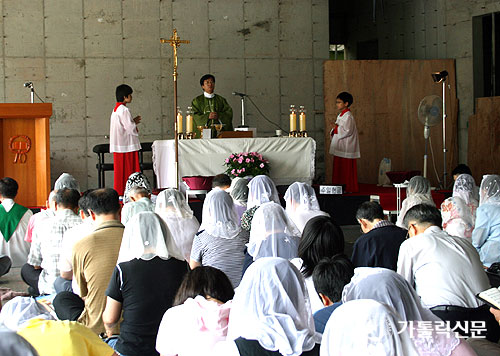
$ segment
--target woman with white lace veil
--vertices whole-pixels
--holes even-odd
[[[227,340],[216,345],[213,355],[223,356],[254,355],[314,356],[319,355],[319,343],[321,336],[315,332],[314,323],[303,278],[300,272],[288,261],[282,258],[265,257],[259,259],[249,267],[242,280],[240,286],[235,292],[229,322]]]
[[[230,187],[228,191],[233,199],[234,205],[239,218],[241,221],[241,217],[247,208],[248,194],[249,190],[248,185],[248,181],[246,178],[236,177],[232,180]]]
[[[192,242],[200,226],[199,223],[185,199],[183,194],[177,190],[169,188],[159,193],[156,202],[155,211],[162,219],[166,224],[168,228],[168,234],[172,239],[175,245],[173,253],[189,262],[191,253]]]
[[[74,189],[80,192],[80,187],[78,182],[71,174],[67,173],[62,173],[56,181],[55,180],[54,186],[54,190],[64,189],[62,188]]]
[[[406,188],[407,195],[402,204],[400,212],[398,216],[396,225],[402,228],[406,228],[403,223],[404,216],[405,216],[407,211],[416,205],[422,204],[426,204],[430,205],[435,206],[435,203],[432,197],[431,192],[431,186],[429,181],[425,177],[419,176],[415,176],[410,179],[407,189]]]
[[[286,204],[286,212],[289,217],[295,224],[301,233],[309,220],[317,216],[329,216],[329,214],[320,210],[319,204],[314,190],[310,185],[299,182],[295,182],[289,186],[284,196]]]
[[[248,233],[242,230],[239,223],[232,198],[224,190],[214,189],[206,196],[203,206],[202,221],[199,233],[194,238],[191,251],[190,262],[191,270],[201,265],[218,268],[226,274],[235,288],[239,285],[244,259],[244,253],[245,245],[248,241]]]
[[[419,356],[410,336],[408,329],[404,329],[399,322],[400,318],[392,308],[377,301],[369,299],[361,299],[347,302],[335,309],[326,325],[321,344],[320,352],[321,356],[361,355],[380,356]]]
[[[484,266],[488,267],[495,262],[500,262],[500,175],[485,175],[481,183],[480,190],[480,197],[479,206],[476,212],[476,218],[474,231],[472,233],[472,243],[479,253],[482,262]]]
[[[269,202],[261,205],[256,211],[253,218],[253,222],[249,242],[247,245],[247,253],[243,270],[243,274],[250,264],[260,258],[265,257],[281,257],[289,260],[297,257],[300,237],[300,233],[294,224],[288,217],[281,205],[273,202]]]
[[[253,216],[258,207],[264,203],[271,201],[280,204],[278,192],[274,183],[268,176],[260,175],[253,178],[248,184],[249,191],[248,193],[247,210],[243,214],[241,218],[241,228],[250,232]]]
[[[471,239],[473,229],[474,230],[476,211],[479,203],[475,196],[477,189],[474,179],[470,174],[462,174],[457,177],[454,184],[452,197],[446,199],[441,205],[441,212],[443,221],[442,226],[447,233],[454,236],[464,237]]]
[[[188,270],[188,266],[182,257],[173,256],[171,251],[175,251],[175,246],[172,239],[168,235],[167,226],[157,214],[152,212],[140,212],[132,217],[125,228],[116,266],[111,277],[106,293],[107,297],[106,307],[102,317],[108,336],[119,321],[123,310],[123,319],[120,325],[120,333],[119,338],[108,343],[120,354],[126,355],[139,354],[144,355],[155,354],[156,335],[163,315],[172,305],[175,294]]]
[[[342,302],[345,303],[353,300],[366,299],[372,299],[389,306],[393,308],[399,317],[400,330],[404,322],[410,322],[407,326],[415,346],[420,355],[428,355],[473,356],[474,354],[469,345],[449,332],[442,331],[445,324],[427,308],[423,306],[416,292],[402,276],[391,270],[383,268],[358,267],[355,271],[350,283],[345,286],[342,295]],[[429,327],[419,335],[419,325],[420,321],[431,322]]]

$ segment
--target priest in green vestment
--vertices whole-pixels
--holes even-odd
[[[227,102],[225,98],[214,93],[215,85],[215,77],[209,73],[200,78],[200,84],[203,90],[203,94],[193,99],[192,104],[194,123],[194,129],[197,138],[201,138],[201,133],[197,126],[211,126],[210,120],[213,119],[215,124],[222,123],[222,131],[233,131],[232,118],[233,114],[232,109]]]

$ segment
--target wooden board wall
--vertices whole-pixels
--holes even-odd
[[[446,92],[447,114],[447,160],[448,174],[447,183],[451,182],[451,171],[456,164],[458,156],[457,143],[457,121],[458,101],[456,96],[455,61],[451,59],[443,60],[350,60],[328,61],[324,62],[324,81],[326,172],[327,182],[331,181],[332,169],[332,157],[329,153],[330,135],[330,123],[335,121],[337,114],[335,103],[337,94],[343,91],[348,91],[354,96],[354,102],[351,109],[359,132],[361,157],[358,161],[358,180],[362,183],[377,183],[379,163],[385,157],[392,159],[392,171],[408,170],[423,170],[424,141],[423,134],[424,128],[416,116],[420,101],[427,95],[437,95],[442,97],[442,85],[434,83],[430,73],[445,70],[449,73]],[[442,125],[431,128],[431,139],[435,157],[435,162],[438,173],[443,174]],[[438,184],[429,153],[428,168],[428,177],[434,185]]]
[[[478,186],[484,174],[500,174],[500,97],[489,97],[487,98],[478,98],[476,101],[476,113],[469,118],[468,137],[468,165],[471,169]]]

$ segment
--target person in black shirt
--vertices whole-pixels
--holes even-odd
[[[356,213],[356,218],[364,234],[357,239],[353,247],[353,251],[351,259],[355,267],[381,267],[390,269],[396,271],[399,249],[400,245],[405,241],[407,230],[400,228],[385,219],[382,208],[378,203],[369,201],[361,204]]]
[[[129,356],[155,356],[159,355],[155,349],[156,337],[163,314],[172,306],[175,295],[188,269],[187,263],[171,256],[169,252],[172,242],[167,239],[167,227],[158,215],[152,212],[142,212],[135,215],[128,223],[124,233],[117,264],[114,270],[108,287],[106,291],[107,299],[106,308],[103,314],[103,319],[108,335],[118,321],[123,309],[123,320],[120,326],[120,335],[108,341],[109,345],[121,354]]]

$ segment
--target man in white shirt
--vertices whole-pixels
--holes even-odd
[[[78,202],[80,195],[77,190],[64,188],[57,191],[56,196],[56,216],[46,220],[43,227],[34,235],[27,263],[23,267],[21,271],[21,275],[24,281],[30,286],[29,291],[31,295],[44,294],[50,294],[55,293],[54,284],[56,278],[60,275],[59,266],[59,261],[61,257],[63,236],[68,229],[74,226],[82,223],[81,218],[76,213],[78,206]],[[42,269],[38,276],[36,276],[36,271]]]
[[[33,214],[31,210],[18,204],[14,200],[18,191],[18,184],[13,178],[5,177],[0,180],[0,256],[4,255],[9,257],[12,262],[12,267],[21,267],[26,261],[30,248],[30,244],[24,240],[29,220]]]
[[[65,232],[63,237],[61,257],[59,263],[60,276],[54,281],[54,287],[57,293],[64,291],[72,292],[79,295],[79,289],[77,284],[73,277],[72,253],[73,247],[77,242],[89,235],[94,231],[94,223],[90,215],[90,208],[88,194],[93,190],[88,190],[83,193],[78,202],[79,209],[79,215],[83,222],[83,223],[72,227]]]
[[[154,212],[155,210],[155,206],[150,199],[150,195],[147,189],[141,186],[135,186],[130,189],[129,193],[129,197],[131,201],[125,204],[122,209],[121,214],[121,222],[124,226],[136,213],[147,211]]]
[[[500,328],[484,304],[475,297],[478,293],[491,287],[476,250],[467,239],[449,235],[441,229],[442,219],[438,209],[430,205],[418,204],[406,212],[403,224],[408,228],[409,239],[402,243],[399,252],[397,270],[416,290],[424,305],[431,309],[433,313],[443,320],[450,321],[452,327],[459,323],[469,322],[468,328],[472,326],[471,321],[486,321],[487,333],[487,338],[492,341],[497,342],[500,336]]]

